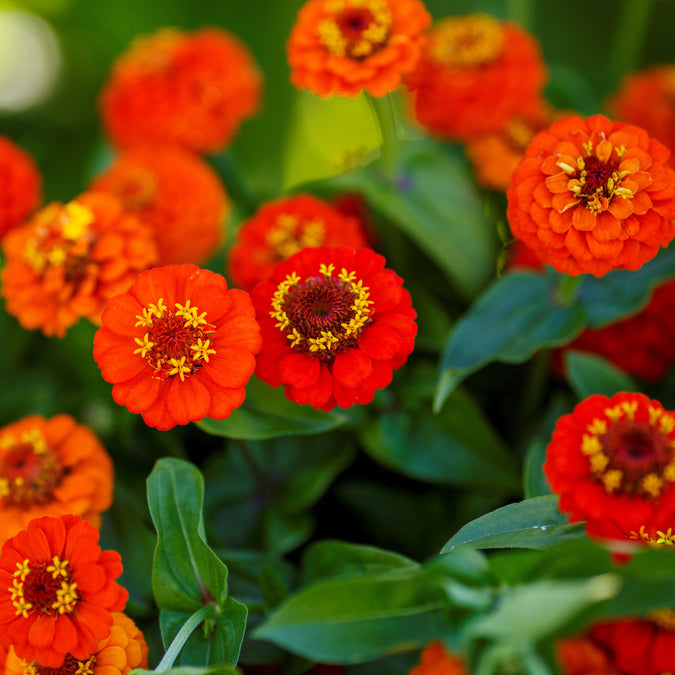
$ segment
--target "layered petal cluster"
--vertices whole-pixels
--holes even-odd
[[[76,515],[66,515],[59,518],[43,517],[34,520],[23,530],[4,543],[0,557],[0,641],[13,646],[16,656],[30,663],[36,661],[46,668],[59,668],[68,654],[80,661],[86,661],[97,649],[98,641],[110,635],[113,622],[112,612],[122,610],[129,595],[115,580],[123,573],[119,553],[109,550],[102,551],[98,544],[99,532]]]
[[[560,665],[561,672],[565,675],[625,675],[615,664],[611,654],[607,652],[588,637],[584,636],[559,641],[556,645],[557,658]]]
[[[8,231],[21,224],[32,212],[38,205],[40,200],[42,180],[38,169],[32,157],[8,138],[0,136],[0,239],[4,236]]]
[[[675,154],[675,64],[665,64],[651,67],[641,72],[631,74],[624,79],[619,90],[611,100],[610,105],[619,120],[644,128],[648,133],[666,146],[671,152]],[[675,159],[671,153],[670,164],[675,167]]]
[[[112,501],[113,479],[113,467],[111,459],[95,435],[85,426],[79,425],[69,415],[58,415],[49,419],[34,414],[0,429],[0,540],[4,541],[26,527],[35,517],[74,514],[80,516],[96,528],[100,527],[102,512],[108,509]]]
[[[665,410],[659,402],[638,393],[619,393],[610,398],[596,394],[579,403],[571,413],[558,419],[543,468],[552,491],[560,496],[560,510],[569,514],[572,521],[586,520],[588,529],[596,532],[608,522],[626,536],[666,523],[672,523],[675,512],[675,413]]]
[[[5,298],[7,311],[16,317],[25,329],[42,329],[45,335],[63,337],[67,329],[83,316],[98,324],[102,310],[111,297],[126,290],[138,273],[153,265],[157,255],[153,229],[126,211],[120,201],[108,194],[87,192],[65,205],[55,202],[40,210],[24,225],[11,231],[2,242],[7,263],[2,271],[2,294]]]
[[[421,656],[421,662],[409,671],[409,675],[469,675],[468,670],[464,659],[451,653],[441,642],[432,642],[423,649]]]
[[[99,641],[96,650],[87,659],[77,659],[70,654],[67,655],[58,670],[59,675],[126,675],[136,668],[148,668],[148,646],[142,633],[131,619],[121,612],[112,612],[113,624],[109,636]],[[19,658],[10,646],[5,665],[5,675],[54,675],[54,669],[44,666],[37,661],[29,662]]]
[[[176,265],[152,269],[140,274],[126,294],[113,298],[103,313],[102,324],[94,339],[94,356],[105,380],[113,384],[112,393],[114,400],[134,413],[140,413],[148,425],[163,430],[205,418],[224,419],[245,400],[244,388],[255,369],[255,355],[261,347],[260,330],[250,298],[246,292],[228,288],[223,276],[193,265]]]
[[[385,259],[370,249],[338,248],[306,248],[276,267],[270,280],[257,285],[252,295],[263,338],[263,346],[257,360],[256,375],[275,388],[284,384],[287,399],[328,411],[337,405],[343,408],[370,402],[376,390],[387,386],[392,378],[392,371],[404,364],[413,349],[417,327],[409,293],[402,286],[403,280],[385,266]]]
[[[466,140],[488,133],[500,133],[510,119],[539,108],[541,91],[546,79],[546,71],[542,61],[539,46],[535,38],[516,25],[498,20],[485,14],[475,14],[466,16],[445,18],[435,23],[430,30],[422,55],[416,67],[405,80],[406,87],[414,93],[413,112],[415,119],[431,133],[445,139]]]
[[[332,94],[354,97],[364,90],[373,96],[380,97],[399,86],[404,75],[412,70],[419,59],[424,38],[423,33],[432,21],[421,0],[309,0],[301,8],[287,45],[288,59],[291,69],[291,81],[297,87],[309,90],[321,96]]]
[[[238,231],[236,241],[229,253],[229,271],[234,284],[250,291],[257,283],[267,280],[278,263],[307,247],[323,247],[346,246],[360,249],[368,245],[359,219],[342,213],[336,208],[309,194],[299,194],[264,203],[250,219],[244,222]]]
[[[126,209],[154,228],[158,251],[157,265],[190,263],[201,264],[213,255],[223,238],[224,223],[229,209],[229,203],[224,189],[215,171],[197,155],[178,146],[155,144],[142,144],[121,152],[110,167],[93,181],[90,189],[111,193],[120,200]]]
[[[105,129],[113,143],[120,148],[143,142],[174,142],[201,153],[218,152],[225,148],[237,132],[242,122],[255,113],[260,105],[262,78],[248,48],[230,33],[218,28],[206,28],[190,33],[174,29],[163,29],[152,35],[135,41],[113,66],[110,79],[102,93],[100,104]]]
[[[508,203],[507,215],[512,232],[534,250],[542,261],[551,265],[558,271],[573,275],[589,273],[599,277],[615,269],[635,270],[654,257],[661,246],[666,246],[675,235],[675,173],[667,165],[670,152],[640,128],[596,115],[585,120],[572,116],[559,121],[535,137],[515,171],[507,193]]]

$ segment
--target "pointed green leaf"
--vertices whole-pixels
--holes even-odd
[[[600,394],[610,397],[621,391],[639,391],[639,387],[631,377],[605,359],[597,355],[572,350],[568,350],[564,357],[568,381],[579,399],[584,399],[594,394]]]

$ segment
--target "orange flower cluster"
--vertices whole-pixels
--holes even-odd
[[[40,200],[41,186],[41,177],[38,169],[30,155],[7,138],[0,136],[0,239],[4,236],[8,231],[21,224],[37,206]]]
[[[156,249],[152,230],[132,215],[125,212],[120,202],[110,195],[92,192],[84,194],[68,204],[53,203],[43,209],[24,225],[11,231],[2,242],[7,264],[2,271],[2,294],[6,300],[7,311],[16,317],[25,329],[40,328],[45,335],[63,337],[67,329],[83,316],[98,324],[103,307],[111,297],[126,290],[137,274],[156,261]]]
[[[421,656],[421,662],[409,671],[409,675],[469,675],[464,659],[457,656],[448,651],[446,647],[441,642],[432,642],[423,649]]]
[[[58,670],[59,675],[126,675],[136,668],[148,668],[148,646],[142,633],[131,619],[121,612],[112,612],[113,625],[109,636],[99,641],[96,650],[86,658],[78,659],[68,653]],[[54,675],[54,669],[45,666],[36,661],[28,662],[18,657],[11,647],[5,661],[5,675]]]
[[[548,450],[543,470],[553,491],[560,496],[560,510],[569,514],[572,521],[588,520],[587,527],[594,532],[604,531],[606,522],[624,536],[672,523],[675,515],[675,413],[665,410],[660,403],[641,394],[620,393],[610,398],[596,394],[579,403],[571,413],[558,419]]]
[[[85,663],[95,654],[102,640],[111,639],[113,620],[111,612],[122,611],[129,594],[114,581],[123,572],[120,557],[116,551],[102,551],[98,544],[99,532],[76,515],[64,515],[59,518],[47,517],[35,519],[23,530],[4,543],[0,557],[0,642],[12,647],[16,655],[28,663],[37,662],[42,668],[55,669],[68,665],[68,658]]]
[[[614,269],[636,270],[657,254],[660,246],[666,246],[675,235],[675,173],[667,165],[669,151],[640,128],[597,115],[584,120],[573,116],[560,121],[538,134],[529,146],[524,158],[515,171],[507,193],[508,205],[507,215],[512,232],[534,250],[542,261],[551,265],[558,271],[573,275],[589,273],[599,277]]]
[[[419,58],[424,38],[423,33],[432,20],[421,0],[309,0],[301,8],[288,42],[288,58],[291,69],[291,81],[297,87],[310,90],[321,96],[332,94],[354,97],[363,90],[376,97],[383,96],[400,85],[403,75],[411,71]]]
[[[644,71],[630,75],[623,81],[618,92],[610,101],[610,106],[620,120],[644,128],[648,133],[666,146],[671,152],[675,154],[675,64],[666,64],[652,67]],[[670,164],[675,167],[675,158],[671,153]]]
[[[540,97],[546,76],[538,44],[533,37],[514,24],[501,22],[485,14],[444,18],[432,26],[420,61],[404,82],[413,93],[414,118],[431,133],[447,139],[467,140],[488,133],[500,133],[512,118],[538,110],[541,106]]]
[[[368,245],[360,222],[357,218],[343,214],[337,209],[317,198],[306,193],[269,202],[263,205],[252,218],[243,223],[237,234],[237,239],[229,254],[229,270],[235,284],[250,291],[257,283],[267,280],[278,263],[306,247],[343,246],[362,248]]]
[[[39,516],[79,515],[95,527],[100,527],[100,513],[109,508],[112,499],[113,479],[113,467],[110,458],[94,434],[87,427],[77,424],[69,415],[57,415],[49,420],[34,414],[0,429],[0,541],[4,541],[26,527],[30,521]]]
[[[263,347],[257,359],[256,374],[271,386],[285,385],[285,394],[290,400],[328,411],[337,405],[343,408],[372,401],[375,391],[390,384],[394,370],[403,365],[412,351],[417,330],[410,295],[402,286],[403,280],[385,266],[384,258],[371,249],[334,248],[307,248],[279,264],[268,282],[264,282],[253,288],[252,295],[263,338]]]
[[[249,295],[243,291],[229,288],[222,276],[192,265],[158,267],[139,275],[127,293],[112,299],[102,315],[103,327],[95,334],[94,356],[105,380],[113,384],[112,395],[117,403],[142,416],[147,425],[164,430],[204,418],[223,419],[244,402],[244,388],[255,369],[255,355],[261,347],[260,331]]]
[[[219,152],[227,146],[243,121],[255,113],[259,106],[262,84],[261,76],[247,48],[232,35],[222,29],[208,28],[190,34],[173,29],[164,29],[148,37],[136,40],[114,65],[110,79],[103,91],[100,103],[105,128],[115,146],[124,147],[143,142],[165,142],[176,143],[200,153]]]
[[[120,200],[126,209],[154,228],[158,251],[157,265],[185,263],[202,263],[212,255],[222,240],[224,222],[229,206],[225,192],[217,175],[200,157],[178,146],[142,144],[122,152],[105,172],[94,180],[89,189],[111,193]]]

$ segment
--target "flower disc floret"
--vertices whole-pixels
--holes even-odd
[[[59,668],[68,654],[77,659],[86,661],[96,649],[97,641],[109,635],[113,621],[111,612],[123,609],[128,593],[114,581],[123,572],[119,554],[113,551],[101,551],[98,542],[99,532],[79,517],[67,515],[59,518],[44,517],[33,520],[27,527],[4,543],[0,561],[0,639],[6,644],[11,644],[18,656],[28,662],[36,661],[48,668]]]
[[[285,385],[286,396],[291,400],[325,410],[370,402],[376,390],[389,384],[393,371],[405,362],[414,345],[416,331],[415,316],[409,294],[402,287],[402,280],[384,266],[384,259],[369,249],[329,248],[312,248],[301,251],[277,266],[270,281],[259,284],[252,293],[263,338],[263,347],[258,357],[256,371],[259,377],[273,386]]]
[[[675,235],[675,174],[667,165],[669,152],[661,143],[649,137],[644,130],[597,115],[586,120],[570,116],[538,134],[527,149],[524,159],[516,169],[508,193],[508,217],[512,232],[534,250],[543,262],[550,264],[558,271],[574,275],[589,273],[599,277],[614,269],[638,269],[657,254],[660,246],[666,246]]]
[[[140,275],[126,294],[113,298],[103,314],[101,328],[94,338],[94,356],[105,380],[113,384],[113,399],[135,413],[141,413],[148,425],[163,429],[209,417],[222,420],[244,401],[244,388],[255,368],[255,355],[260,347],[261,340],[253,306],[246,292],[229,288],[222,276],[192,265],[181,265],[152,269]]]
[[[553,491],[560,495],[560,510],[570,514],[572,520],[587,520],[590,527],[595,529],[595,523],[611,522],[627,534],[653,522],[671,522],[675,509],[675,414],[665,410],[660,403],[641,394],[620,393],[611,398],[595,395],[581,402],[572,413],[559,419],[548,447],[544,471]]]
[[[415,66],[424,40],[423,32],[430,23],[430,17],[420,0],[310,0],[302,6],[288,43],[288,57],[291,68],[291,80],[295,86],[313,91],[323,97],[332,93],[345,96],[355,96],[364,90],[374,96],[383,96],[401,83],[402,76]]]

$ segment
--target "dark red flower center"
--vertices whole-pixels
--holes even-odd
[[[594,156],[590,156],[584,159],[585,169],[580,173],[584,174],[584,181],[581,193],[589,197],[600,190],[604,195],[608,187],[608,179],[612,177],[612,174],[618,170],[618,162],[613,161],[605,162]]]
[[[177,375],[183,382],[185,377],[193,375],[204,363],[208,363],[210,355],[217,353],[211,346],[209,337],[215,330],[215,326],[207,322],[205,312],[200,314],[197,307],[193,307],[188,299],[185,305],[175,303],[174,311],[168,310],[161,297],[157,304],[152,304],[143,309],[143,315],[136,315],[137,321],[136,325],[145,328],[143,338],[134,338],[138,348],[133,353],[141,355],[156,372],[152,376],[164,381]]]
[[[291,347],[296,351],[301,351],[331,362],[337,353],[356,346],[360,333],[370,320],[370,309],[369,290],[359,281],[355,281],[355,272],[349,273],[343,269],[339,275],[333,276],[334,265],[322,265],[320,274],[301,282],[297,275],[290,275],[279,286],[272,300],[273,311],[269,314],[278,321],[277,325],[291,342]]]
[[[70,654],[67,654],[62,664],[57,668],[53,668],[42,666],[36,662],[29,664],[28,663],[23,675],[93,675],[94,669],[96,665],[96,655],[91,655],[88,659],[81,661],[78,660]]]
[[[27,559],[22,563],[17,563],[17,569],[13,575],[13,586],[7,590],[11,593],[16,615],[21,615],[25,618],[31,613],[55,615],[70,614],[74,612],[79,600],[77,584],[72,581],[72,573],[67,560],[61,561],[58,556],[54,556],[50,562],[32,562]]]
[[[0,443],[5,453],[0,459],[0,501],[5,505],[24,509],[45,504],[53,500],[53,492],[68,472],[66,468],[62,467],[53,451],[47,446],[41,434],[36,428],[17,438],[8,435],[0,439]]]
[[[156,195],[157,189],[157,179],[151,171],[139,166],[127,167],[125,172],[118,180],[113,188],[115,194],[128,210],[139,210],[144,208],[150,204]]]

